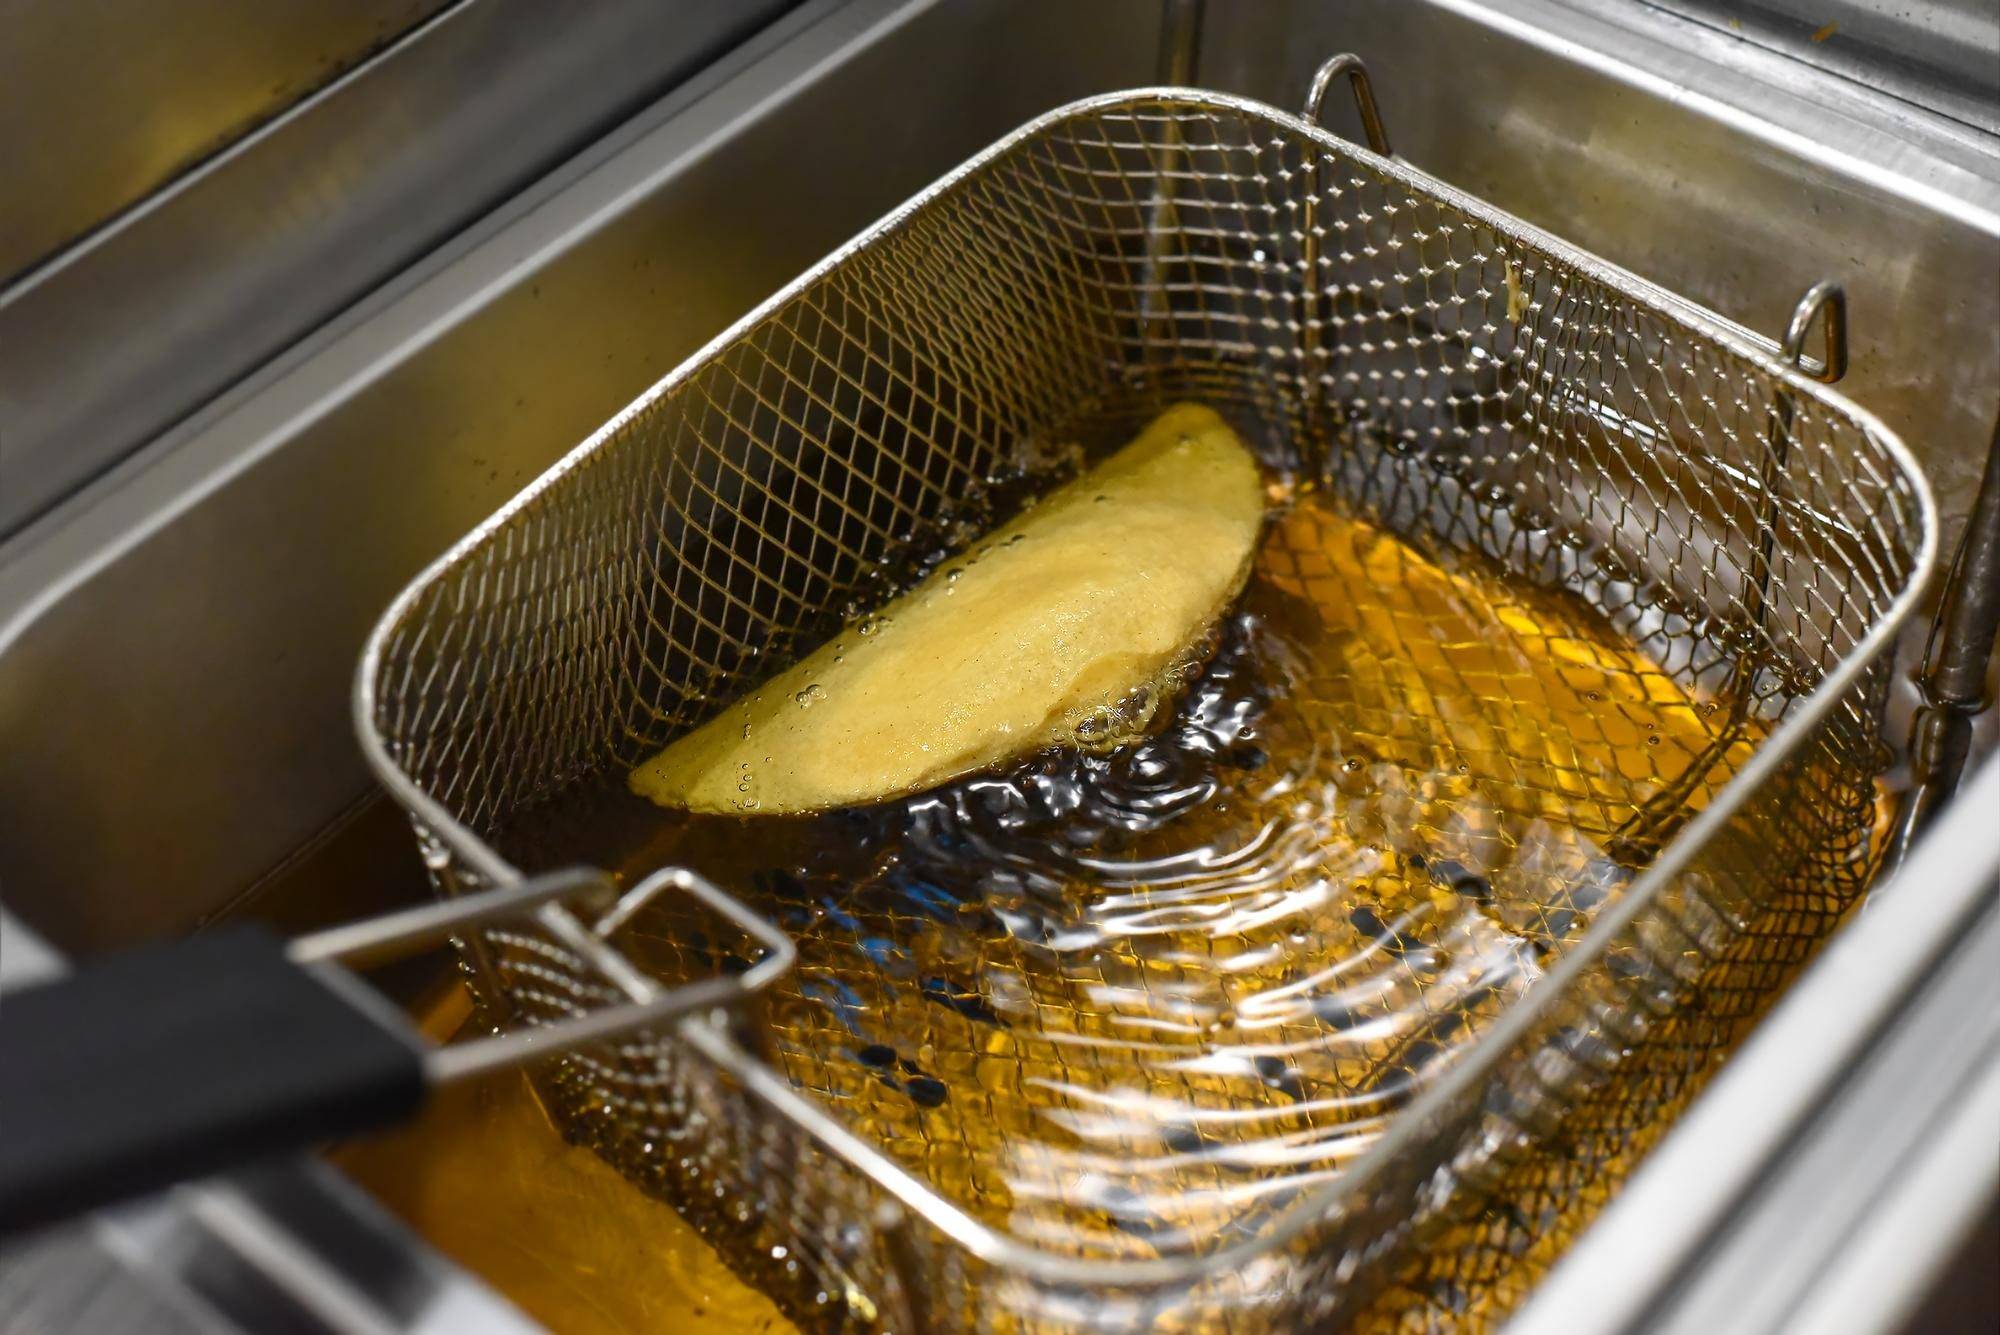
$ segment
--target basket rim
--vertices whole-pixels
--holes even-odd
[[[357,739],[371,772],[401,807],[475,872],[500,885],[526,877],[398,766],[376,724],[377,682],[391,637],[426,591],[642,414],[851,257],[903,228],[915,215],[991,163],[1060,124],[1110,110],[1159,104],[1252,117],[1475,218],[1512,243],[1547,256],[1677,325],[1754,363],[1790,390],[1856,425],[1884,451],[1908,488],[1919,535],[1906,581],[1880,617],[1712,798],[1592,922],[1589,928],[1429,1085],[1390,1117],[1384,1129],[1334,1180],[1289,1202],[1250,1237],[1215,1250],[1139,1259],[1088,1256],[1048,1249],[980,1220],[791,1086],[782,1074],[737,1043],[720,1023],[698,1017],[679,1022],[678,1036],[777,1114],[983,1263],[1037,1283],[1130,1292],[1194,1285],[1233,1272],[1284,1247],[1318,1224],[1335,1224],[1343,1207],[1370,1189],[1432,1120],[1488,1077],[1592,964],[1785,761],[1898,636],[1935,573],[1939,543],[1937,506],[1928,479],[1903,441],[1873,414],[1779,358],[1777,343],[1416,168],[1336,136],[1312,121],[1255,99],[1190,87],[1154,85],[1094,95],[1063,104],[1019,126],[904,201],[753,307],[601,425],[410,580],[372,628],[357,666],[351,704]]]

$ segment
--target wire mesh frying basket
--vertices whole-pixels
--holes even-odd
[[[1933,563],[1934,514],[1924,482],[1893,435],[1731,326],[1407,167],[1261,104],[1190,89],[1093,97],[1053,112],[1000,142],[815,267],[649,391],[424,573],[392,606],[370,642],[357,687],[358,727],[385,786],[409,809],[444,894],[521,877],[496,849],[502,833],[564,792],[624,772],[786,661],[860,587],[1033,440],[1120,441],[1167,404],[1192,398],[1218,409],[1271,466],[1313,474],[1358,513],[1425,550],[1476,552],[1520,580],[1581,596],[1689,691],[1727,689],[1757,749],[1689,820],[1632,819],[1618,835],[1634,877],[1520,999],[1490,1021],[1331,1184],[1312,1186],[1207,1248],[1105,1258],[1046,1249],[968,1211],[778,1072],[761,1052],[755,1015],[713,1018],[561,1059],[543,1090],[568,1129],[717,1233],[726,1252],[808,1318],[907,1329],[1291,1329],[1348,1315],[1415,1235],[1505,1183],[1509,1165],[1587,1106],[1635,1123],[1681,1096],[1692,1074],[1865,885],[1872,852],[1889,647]],[[555,939],[497,928],[468,944],[484,1001],[543,1022],[623,999]]]

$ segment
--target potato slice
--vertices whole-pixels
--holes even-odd
[[[1044,499],[903,595],[677,741],[631,774],[631,790],[664,806],[711,813],[793,814],[902,796],[1057,745],[1103,740],[1108,710],[1150,691],[1151,698],[1238,593],[1249,572],[1264,510],[1263,486],[1254,458],[1227,425],[1209,409],[1184,403],[1163,413],[1129,446]]]

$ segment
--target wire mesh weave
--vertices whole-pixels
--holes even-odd
[[[729,1239],[737,1258],[814,1319],[916,1328],[1286,1328],[1352,1314],[1414,1236],[1463,1225],[1470,1204],[1519,1187],[1521,1159],[1581,1109],[1614,1109],[1636,1127],[1682,1096],[1689,1078],[1865,881],[1887,677],[1880,654],[1932,561],[1930,499],[1899,444],[1868,418],[1689,307],[1459,194],[1257,103],[1168,89],[1094,99],[1054,112],[996,146],[799,280],[625,411],[422,576],[384,618],[362,667],[358,709],[389,786],[411,810],[446,893],[512,873],[492,848],[526,813],[635,764],[768,673],[880,568],[929,534],[1028,440],[1121,441],[1166,404],[1190,398],[1216,407],[1273,466],[1317,474],[1356,511],[1425,549],[1474,552],[1522,580],[1582,595],[1680,686],[1740,701],[1730,741],[1762,736],[1756,755],[1691,825],[1626,821],[1621,859],[1649,869],[1330,1189],[1303,1196],[1243,1241],[1202,1253],[1117,1263],[1040,1252],[947,1199],[818,1109],[758,1055],[754,1026],[704,1023],[565,1059],[547,1087],[569,1128]],[[495,930],[484,940],[489,1000],[547,1020],[614,999],[557,943]],[[1634,1057],[1679,1042],[1686,1061]]]

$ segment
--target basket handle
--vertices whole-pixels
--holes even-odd
[[[1390,157],[1394,154],[1373,93],[1370,77],[1364,63],[1357,54],[1341,53],[1331,57],[1319,66],[1310,85],[1303,108],[1303,117],[1309,124],[1320,125],[1326,97],[1334,80],[1344,74],[1348,77],[1369,147],[1380,156]]]
[[[798,948],[787,933],[705,878],[686,868],[670,867],[654,873],[616,899],[588,928],[559,904],[545,904],[536,912],[537,922],[604,979],[623,992],[628,1000],[549,1025],[520,1025],[483,1038],[431,1049],[425,1061],[431,1083],[445,1083],[511,1068],[636,1031],[652,1028],[695,1012],[740,1005],[763,991],[795,965]],[[684,894],[736,926],[765,949],[765,955],[741,974],[720,975],[668,988],[660,987],[610,944],[609,938],[659,895],[670,890]],[[430,935],[436,941],[466,925],[461,917],[453,928]],[[483,896],[472,896],[433,907],[446,910]],[[591,877],[597,886],[605,885],[600,873],[569,873]],[[529,880],[514,890],[523,894],[538,882]],[[306,947],[317,939],[309,938],[297,944]]]
[[[792,966],[797,952],[788,936],[691,871],[668,869],[618,897],[601,872],[573,870],[349,925],[287,943],[259,927],[240,925],[107,957],[58,980],[0,994],[0,1235],[45,1224],[248,1162],[399,1123],[417,1112],[432,1086],[522,1064],[701,1011],[746,1001]],[[527,916],[629,999],[556,1024],[518,1027],[460,1044],[432,1045],[415,1032],[401,1012],[352,973],[477,927]],[[687,894],[741,928],[767,950],[745,973],[663,988],[646,979],[605,937],[668,888]],[[570,906],[608,901],[612,906],[587,929]]]

